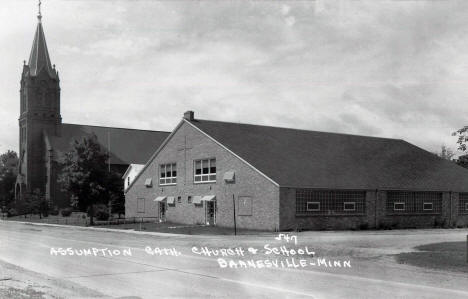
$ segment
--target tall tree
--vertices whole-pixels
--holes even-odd
[[[466,151],[467,150],[468,134],[468,126],[465,126],[452,133],[452,136],[457,136],[458,138],[457,143],[458,145],[458,149],[462,151]]]
[[[14,198],[14,190],[19,161],[17,153],[13,151],[9,150],[8,151],[0,155],[0,207],[5,208],[13,202]]]
[[[458,146],[458,150],[465,152],[466,152],[467,148],[468,136],[468,126],[465,126],[452,133],[452,136],[457,136],[458,138],[457,142]],[[457,164],[465,168],[468,168],[468,154],[463,154],[465,155],[460,155],[456,161]]]
[[[108,177],[108,183],[110,194],[110,201],[111,213],[118,213],[120,217],[120,215],[125,213],[125,206],[124,185],[120,174],[116,172],[111,172]]]
[[[88,137],[85,137],[80,141],[75,140],[72,144],[70,151],[65,153],[60,162],[62,170],[58,178],[59,183],[61,183],[63,191],[67,192],[72,196],[73,205],[83,211],[89,210],[91,226],[94,224],[94,204],[107,204],[110,200],[112,194],[119,192],[118,188],[112,182],[112,173],[108,171],[107,159],[109,158],[107,154],[102,152],[100,146],[97,141],[97,137],[94,134]]]

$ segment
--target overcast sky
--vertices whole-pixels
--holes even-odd
[[[194,110],[197,118],[406,139],[430,151],[438,151],[443,144],[455,149],[456,145],[452,132],[468,123],[468,3],[439,1],[354,2],[342,1],[260,1],[256,2],[236,1],[63,1],[43,0],[42,9],[44,29],[51,59],[60,73],[61,85],[61,112],[64,123],[73,123],[170,131],[175,127],[186,110]],[[37,21],[37,0],[10,1],[2,0],[0,7],[1,26],[0,31],[0,99],[2,106],[0,113],[0,152],[18,148],[19,83],[23,60],[28,60]]]

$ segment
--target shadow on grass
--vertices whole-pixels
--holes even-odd
[[[420,251],[398,254],[396,257],[399,264],[407,264],[431,269],[451,271],[462,272],[468,273],[467,250],[467,245],[466,240],[462,242],[446,242],[429,244],[416,247],[414,248]]]

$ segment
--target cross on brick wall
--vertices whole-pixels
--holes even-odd
[[[183,151],[184,153],[184,184],[186,184],[187,180],[187,171],[186,167],[187,163],[187,150],[189,150],[193,148],[193,147],[187,145],[187,136],[184,136],[184,143],[178,146],[177,149],[179,151]]]

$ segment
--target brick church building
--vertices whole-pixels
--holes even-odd
[[[61,207],[69,205],[69,199],[67,195],[62,193],[60,187],[57,183],[57,175],[59,170],[57,161],[61,154],[69,150],[71,142],[93,134],[97,136],[101,149],[109,154],[111,168],[123,174],[130,164],[144,164],[148,160],[154,149],[158,147],[169,134],[168,132],[116,128],[63,123],[60,111],[60,83],[59,74],[49,56],[42,24],[42,17],[39,11],[37,27],[28,63],[24,63],[21,77],[20,100],[19,133],[19,171],[15,188],[16,198],[20,199],[30,195],[33,191],[38,189],[52,205]]]
[[[214,224],[226,227],[238,227],[248,229],[278,230],[301,229],[350,229],[388,227],[419,227],[468,226],[468,170],[402,140],[302,130],[198,119],[189,110],[170,135],[158,149],[126,190],[126,217],[157,217],[162,221],[189,224]]]

